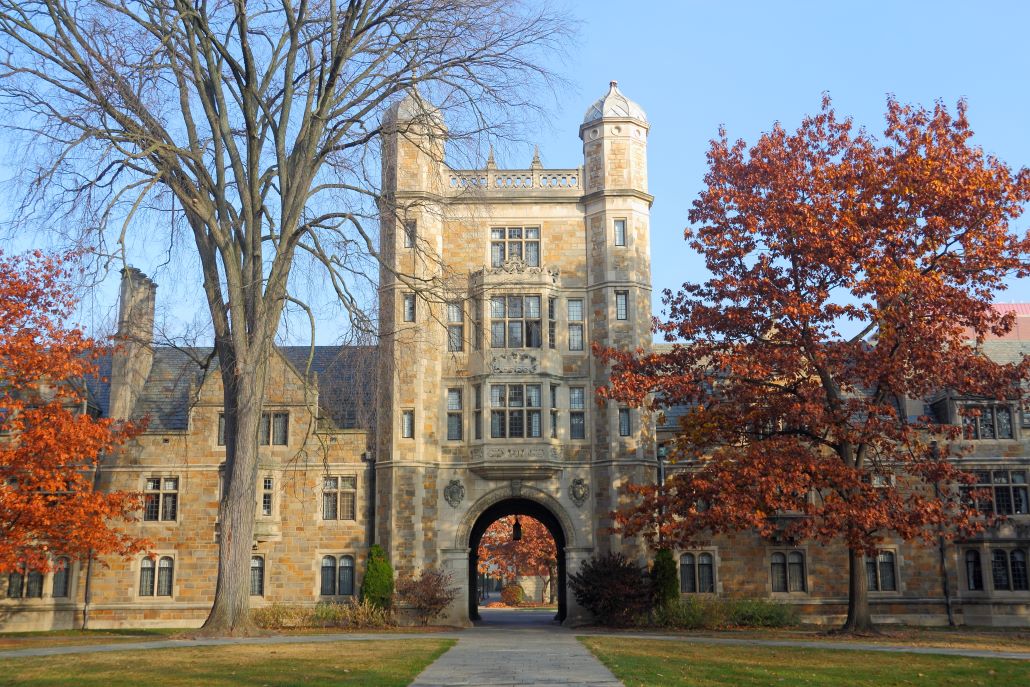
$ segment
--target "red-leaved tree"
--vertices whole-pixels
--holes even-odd
[[[994,399],[1014,398],[1028,365],[998,365],[977,353],[975,343],[1009,330],[1013,319],[992,309],[992,300],[1009,276],[1025,276],[1030,240],[1009,228],[1030,196],[1030,172],[1015,171],[971,143],[964,102],[954,115],[940,103],[932,111],[888,101],[882,141],[836,116],[827,97],[820,112],[791,133],[777,125],[750,149],[721,133],[709,150],[706,188],[694,202],[685,238],[705,259],[710,278],[664,294],[668,317],[655,325],[673,347],[657,354],[598,351],[614,367],[611,383],[601,395],[640,405],[687,405],[673,454],[693,467],[677,473],[662,487],[637,487],[637,505],[617,515],[621,529],[684,546],[718,532],[749,529],[795,541],[843,542],[849,553],[849,604],[846,631],[871,627],[864,560],[889,537],[911,540],[970,534],[985,524],[953,485],[973,482],[952,460],[957,428],[939,426],[906,410],[905,399],[921,399],[941,390]]]
[[[131,521],[140,504],[137,494],[98,491],[94,484],[99,457],[113,450],[141,429],[137,426],[96,417],[88,412],[84,379],[96,372],[95,360],[103,348],[77,328],[66,327],[75,302],[70,287],[67,257],[36,252],[22,256],[5,256],[0,251],[0,572],[47,571],[58,555],[81,560],[92,554],[128,555],[142,550],[145,543],[117,529],[117,522]]]
[[[547,576],[552,596],[556,577],[557,555],[554,539],[545,525],[535,518],[523,515],[518,517],[522,530],[522,538],[515,542],[512,537],[515,516],[502,517],[493,523],[485,530],[479,546],[478,568],[480,573],[500,576],[504,580],[515,582],[519,576]]]

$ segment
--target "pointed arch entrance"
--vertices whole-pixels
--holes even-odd
[[[483,509],[470,528],[467,545],[469,549],[468,584],[468,604],[469,620],[480,620],[478,609],[479,594],[478,583],[478,549],[484,533],[491,524],[500,518],[512,515],[523,515],[535,518],[545,526],[553,538],[556,547],[558,612],[556,618],[560,622],[564,622],[567,616],[566,579],[566,548],[568,541],[564,527],[556,514],[543,504],[530,498],[513,496],[496,502]]]

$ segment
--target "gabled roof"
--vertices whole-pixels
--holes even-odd
[[[335,429],[373,429],[375,417],[375,384],[377,356],[375,347],[361,346],[290,346],[278,348],[287,362],[302,377],[317,384],[321,415]],[[148,431],[183,431],[188,428],[189,410],[207,373],[217,373],[218,363],[210,347],[182,348],[154,347],[151,371],[132,414],[136,417],[149,416]],[[89,399],[105,417],[110,413],[110,395],[111,357],[107,355],[98,361],[97,376],[87,379]]]

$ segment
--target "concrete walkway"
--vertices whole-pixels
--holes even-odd
[[[472,630],[428,633],[345,633],[314,635],[288,635],[243,638],[183,640],[179,639],[45,647],[0,651],[0,660],[75,654],[250,644],[261,645],[319,643],[351,641],[400,640],[410,637],[458,639],[458,644],[420,675],[414,685],[425,687],[432,685],[595,685],[613,686],[621,684],[574,638],[578,636],[598,636],[655,641],[681,641],[695,644],[807,648],[812,649],[924,654],[1030,661],[1030,653],[959,648],[922,647],[837,641],[784,640],[665,634],[604,632],[588,630],[569,630],[550,623],[554,611],[530,610],[481,609],[485,621]]]
[[[480,609],[483,620],[475,629],[462,634],[457,644],[416,678],[410,687],[454,687],[458,686],[509,687],[622,687],[622,683],[576,639],[576,633],[552,623],[553,610],[524,610]]]

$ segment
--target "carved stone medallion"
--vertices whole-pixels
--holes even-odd
[[[571,483],[569,487],[569,495],[571,499],[577,507],[581,507],[585,502],[588,496],[589,492],[585,479],[581,478],[575,478]]]
[[[511,352],[495,356],[491,362],[491,368],[494,373],[521,374],[533,373],[537,372],[538,366],[538,360],[533,356],[525,353],[517,352]]]
[[[465,489],[462,483],[458,480],[451,480],[444,490],[444,497],[448,504],[453,508],[457,508],[465,496]]]
[[[517,479],[510,482],[510,488],[511,496],[516,497],[521,496],[522,490],[522,481]]]

